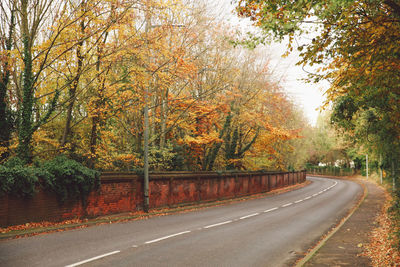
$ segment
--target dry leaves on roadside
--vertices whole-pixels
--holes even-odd
[[[39,228],[54,227],[73,224],[78,224],[83,222],[83,220],[77,219],[73,219],[71,220],[67,220],[60,222],[51,222],[47,221],[39,222],[34,222],[18,225],[11,226],[4,228],[0,228],[0,233],[4,234],[13,231],[21,231],[26,230]]]
[[[365,251],[363,254],[371,259],[372,265],[376,267],[389,266],[400,266],[400,254],[398,250],[393,247],[396,242],[395,237],[391,234],[396,230],[387,212],[388,209],[392,200],[391,196],[386,192],[386,197],[387,199],[385,205],[384,205],[382,214],[377,217],[376,222],[378,227],[373,230],[370,237],[370,243],[365,245]]]

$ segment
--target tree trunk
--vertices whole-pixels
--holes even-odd
[[[7,101],[7,87],[9,83],[10,78],[9,61],[8,63],[9,56],[9,52],[12,48],[12,41],[13,33],[15,25],[14,20],[15,19],[14,8],[11,12],[9,34],[6,41],[6,46],[5,48],[7,52],[6,58],[2,67],[3,70],[1,74],[0,85],[0,130],[1,128],[0,135],[0,146],[4,146],[8,149],[11,136],[12,126],[11,111],[9,108]],[[4,160],[9,156],[8,152],[1,154],[0,157],[0,161]]]
[[[69,102],[67,110],[67,115],[63,134],[61,142],[61,146],[63,146],[69,141],[69,137],[71,133],[72,111],[73,113],[74,104],[76,100],[76,93],[79,82],[81,76],[83,61],[82,51],[83,41],[80,41],[77,46],[76,54],[77,58],[77,68],[75,76],[70,87],[69,88]],[[83,19],[81,20],[80,27],[81,33],[84,34],[85,29],[85,25]]]
[[[202,168],[202,170],[206,170],[210,171],[212,170],[219,151],[222,145],[222,143],[217,143],[213,145],[213,146],[207,154],[204,161]],[[219,134],[219,138],[222,139],[227,131],[229,135],[229,129],[231,125],[232,116],[230,112],[225,121],[224,126],[220,133]]]
[[[393,158],[392,157],[391,163],[391,167],[392,181],[392,186],[394,192],[396,189],[396,184],[395,169],[395,163]]]
[[[97,140],[98,136],[97,133],[97,129],[98,121],[99,121],[97,116],[96,116],[92,118],[92,124],[90,138],[89,144],[91,156],[90,154],[89,165],[90,168],[94,168],[96,157],[96,152]]]
[[[160,134],[160,147],[161,149],[165,147],[166,139],[166,128],[168,109],[168,89],[166,89],[165,97],[162,93],[162,96],[160,110],[160,118],[161,116],[160,129],[161,133]]]
[[[19,142],[17,150],[17,153],[19,157],[28,163],[32,161],[32,156],[31,147],[30,143],[32,138],[32,128],[33,98],[33,84],[32,61],[31,41],[28,26],[28,0],[23,0],[21,7],[21,13],[23,48],[23,59],[24,67],[22,79],[22,98],[21,111],[19,115],[19,129],[18,136]]]
[[[95,92],[96,96],[95,97],[94,105],[93,110],[94,108],[94,113],[92,118],[92,122],[90,138],[89,147],[90,147],[91,157],[89,161],[89,166],[94,169],[95,162],[97,157],[96,156],[96,150],[98,134],[98,125],[100,121],[100,112],[101,114],[100,108],[102,104],[103,97],[104,83],[100,75],[101,55],[101,50],[99,47],[97,50],[97,59],[96,68],[98,83],[98,92]]]
[[[22,78],[22,98],[18,113],[18,139],[17,156],[29,164],[32,160],[32,151],[31,142],[33,134],[40,126],[46,123],[55,109],[59,95],[59,91],[55,89],[55,94],[52,100],[48,104],[48,109],[44,115],[40,117],[38,112],[37,115],[36,121],[33,120],[33,110],[35,99],[35,87],[34,85],[45,65],[42,61],[37,72],[34,74],[32,69],[33,61],[32,48],[34,38],[38,35],[37,31],[41,21],[43,20],[48,10],[47,8],[42,9],[38,8],[33,11],[30,10],[28,15],[28,0],[22,0],[17,10],[18,10],[21,23],[21,30],[23,54],[22,56],[24,65],[24,68]],[[31,29],[29,27],[29,19],[32,12],[33,14]],[[50,5],[52,2],[44,2],[43,5]]]

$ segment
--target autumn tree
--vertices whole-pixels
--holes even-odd
[[[313,34],[312,42],[300,43],[297,48],[301,51],[302,60],[298,63],[312,65],[323,64],[318,73],[310,75],[310,81],[318,81],[323,78],[331,81],[331,88],[327,91],[328,101],[334,104],[333,120],[337,125],[346,129],[360,144],[364,144],[377,154],[383,154],[387,162],[394,162],[385,166],[394,165],[398,160],[398,138],[400,131],[398,124],[399,74],[398,70],[399,62],[398,52],[399,48],[398,40],[400,7],[397,1],[351,1],[294,1],[238,1],[237,11],[239,15],[249,17],[260,27],[266,35],[282,40],[285,35],[289,37],[289,52],[295,45],[296,36],[300,34]]]
[[[57,69],[56,65],[63,56],[82,44],[82,40],[88,36],[78,35],[78,38],[65,38],[67,33],[71,33],[70,28],[75,22],[79,23],[85,14],[75,16],[70,15],[82,10],[81,6],[72,2],[64,4],[56,1],[38,1],[23,0],[19,1],[10,1],[2,6],[5,18],[11,15],[11,21],[9,29],[10,35],[7,42],[9,49],[13,42],[17,59],[12,70],[13,76],[13,84],[4,84],[15,95],[18,103],[12,107],[16,108],[17,120],[16,126],[18,134],[18,147],[17,152],[18,156],[28,162],[32,161],[32,138],[35,132],[43,125],[47,123],[54,112],[58,103],[59,96],[65,85],[51,82]],[[7,82],[8,76],[7,71],[3,81]],[[51,85],[51,87],[45,89],[45,85]]]
[[[10,99],[8,95],[8,89],[11,77],[11,54],[13,46],[13,38],[15,27],[15,10],[14,3],[3,3],[0,4],[1,12],[1,26],[0,30],[1,48],[1,55],[0,53],[1,61],[0,86],[0,129],[2,129],[0,136],[0,146],[4,148],[5,151],[0,151],[0,159],[4,159],[8,157],[8,149],[11,137],[11,132],[13,128],[12,112],[11,108]],[[6,4],[9,4],[13,6],[6,6]]]
[[[50,159],[61,153],[95,168],[106,170],[139,169],[143,166],[143,113],[145,105],[149,108],[150,122],[150,161],[152,170],[205,170],[267,167],[273,169],[285,169],[290,146],[288,141],[297,138],[296,127],[288,123],[293,106],[268,70],[268,59],[257,53],[233,46],[230,40],[234,39],[236,30],[226,23],[210,18],[203,4],[196,2],[155,0],[151,1],[69,1],[65,3],[55,1],[27,0],[2,3],[1,31],[2,39],[2,74],[0,111],[4,115],[1,122],[9,131],[2,131],[1,150],[3,160],[16,153],[28,162],[34,159]],[[259,157],[259,164],[251,165],[249,159]],[[269,153],[272,160],[264,164]]]

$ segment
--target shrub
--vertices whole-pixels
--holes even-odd
[[[6,193],[10,192],[12,184],[14,183],[14,176],[10,173],[10,169],[4,166],[5,165],[0,165],[0,196]]]
[[[16,196],[21,197],[29,197],[33,196],[36,191],[36,186],[38,182],[38,179],[35,168],[25,165],[23,160],[17,157],[15,157],[7,161],[4,165],[0,165],[0,194],[9,193]]]
[[[75,199],[80,198],[83,202],[89,193],[99,184],[99,172],[88,168],[77,162],[62,155],[35,167],[26,165],[23,160],[16,157],[9,160],[4,164],[0,166],[0,196],[6,193],[20,197],[32,197],[36,191],[36,187],[40,185],[47,190],[54,192],[57,196],[59,201],[63,202],[67,199]]]
[[[99,178],[100,174],[99,172],[88,168],[77,162],[62,155],[46,162],[42,166],[43,171],[42,174],[46,176],[45,183],[45,187],[56,193],[61,203],[67,199],[75,199],[80,198],[83,202],[89,193],[96,187],[99,185]]]

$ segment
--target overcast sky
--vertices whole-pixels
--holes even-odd
[[[297,66],[296,63],[300,60],[298,53],[294,52],[286,58],[282,58],[281,55],[286,51],[285,44],[273,44],[270,50],[275,53],[271,53],[272,58],[271,62],[272,68],[276,68],[275,74],[283,74],[282,86],[288,93],[289,96],[298,104],[302,107],[306,116],[312,125],[315,125],[319,112],[319,108],[325,100],[324,92],[328,87],[328,83],[318,83],[320,84],[307,83],[302,80],[307,77],[307,73],[303,70],[301,66]]]
[[[284,43],[273,43],[265,50],[271,55],[271,64],[270,68],[273,70],[276,77],[281,80],[281,84],[293,101],[302,107],[305,115],[311,124],[315,125],[319,112],[317,109],[321,106],[325,99],[324,92],[328,87],[328,83],[314,84],[305,83],[305,82],[301,80],[308,76],[301,66],[296,66],[296,64],[300,59],[297,52],[291,53],[288,57],[284,58],[281,56],[285,53],[287,43],[283,42]],[[249,21],[239,20],[233,12],[234,7],[231,3],[231,0],[217,0],[219,1],[208,0],[210,6],[215,15],[220,16],[222,20],[227,21],[242,28],[250,27]]]

